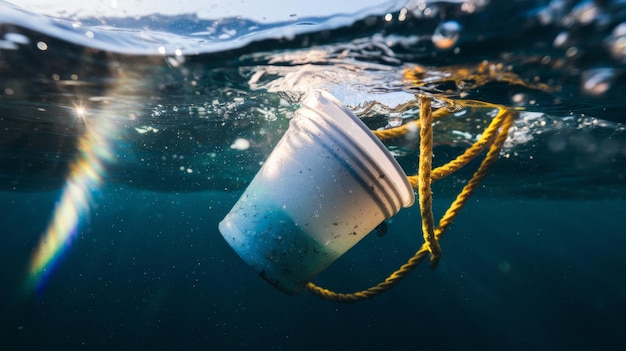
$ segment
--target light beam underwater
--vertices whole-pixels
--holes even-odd
[[[60,198],[55,207],[52,218],[33,255],[29,267],[27,281],[27,288],[39,290],[53,269],[70,245],[77,232],[83,218],[88,214],[92,200],[92,194],[102,186],[106,163],[113,161],[113,154],[111,150],[111,139],[118,134],[114,122],[105,115],[89,116],[84,107],[75,107],[74,113],[85,123],[85,130],[77,142],[78,153],[72,162]]]

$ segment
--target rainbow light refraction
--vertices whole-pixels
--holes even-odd
[[[77,234],[82,219],[88,214],[92,200],[92,194],[101,187],[106,163],[111,161],[113,157],[111,150],[111,138],[116,135],[115,124],[106,116],[100,115],[89,118],[84,109],[76,107],[75,114],[85,122],[85,131],[80,137],[77,144],[78,153],[72,162],[59,200],[56,205],[51,219],[32,257],[29,268],[27,283],[29,288],[40,289],[57,262],[70,245],[73,237]]]

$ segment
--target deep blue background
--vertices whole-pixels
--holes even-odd
[[[110,186],[95,196],[95,206],[71,247],[41,292],[27,294],[22,289],[24,275],[32,252],[51,215],[58,193],[0,193],[0,226],[4,233],[1,247],[0,332],[6,349],[164,349],[295,350],[377,348],[408,350],[423,348],[485,350],[559,350],[620,349],[626,345],[626,273],[624,201],[545,200],[478,196],[472,198],[441,242],[445,254],[438,269],[433,271],[425,266],[418,267],[406,280],[382,296],[356,304],[340,304],[324,301],[305,292],[295,297],[284,295],[266,283],[241,261],[217,232],[217,223],[235,201],[238,193],[201,193],[179,194],[148,192]],[[390,224],[386,237],[369,236],[320,276],[316,283],[348,292],[374,284],[410,257],[421,241],[417,208],[402,211]],[[435,191],[436,215],[440,215],[451,199],[439,197]]]

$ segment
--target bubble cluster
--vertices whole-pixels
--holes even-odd
[[[551,63],[552,67],[562,69],[573,74],[578,79],[580,93],[588,96],[599,97],[606,96],[614,91],[622,73],[618,66],[626,62],[626,22],[622,22],[623,5],[618,2],[593,1],[589,0],[576,1],[552,0],[546,5],[538,9],[535,17],[539,24],[545,26],[547,30],[557,29],[552,40],[552,47],[560,53],[560,57],[554,57]]]

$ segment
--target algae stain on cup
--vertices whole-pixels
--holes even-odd
[[[285,293],[296,294],[334,261],[385,220],[393,216],[403,207],[410,207],[414,201],[414,192],[403,170],[384,146],[357,117],[332,96],[325,91],[312,91],[304,99],[301,107],[296,113],[287,131],[235,205],[219,225],[220,232],[237,254],[266,280]]]

